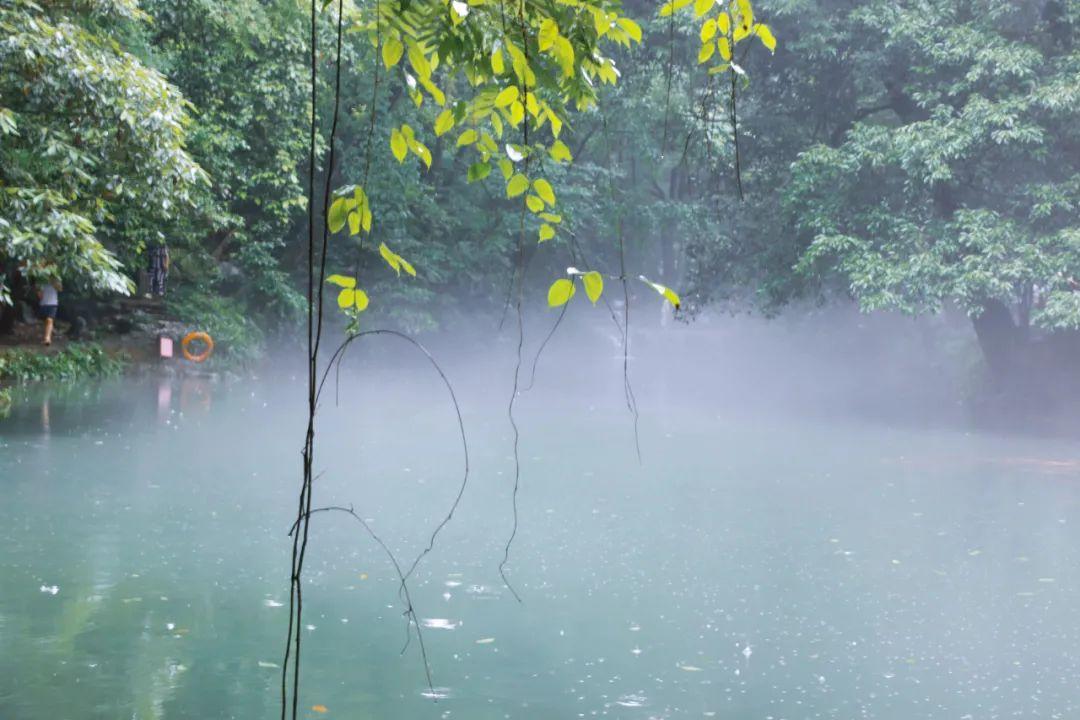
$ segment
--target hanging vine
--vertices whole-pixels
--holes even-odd
[[[505,573],[518,528],[517,495],[521,474],[514,406],[518,393],[522,363],[527,260],[526,231],[535,231],[538,245],[555,239],[563,222],[555,187],[546,174],[543,160],[569,165],[574,157],[560,135],[574,114],[597,106],[600,87],[617,83],[620,74],[609,48],[642,42],[642,27],[623,13],[619,0],[557,0],[551,3],[518,0],[516,23],[507,24],[503,0],[378,0],[370,7],[336,2],[334,94],[320,215],[316,213],[318,42],[318,2],[310,1],[310,74],[311,92],[308,189],[307,318],[308,417],[302,456],[303,476],[292,534],[289,616],[281,685],[281,718],[298,718],[303,600],[302,580],[312,513],[335,511],[351,515],[387,555],[397,573],[408,625],[415,625],[429,687],[432,675],[407,583],[456,510],[468,484],[469,464],[465,431],[453,389],[437,362],[418,342],[394,330],[363,330],[361,320],[372,300],[362,286],[364,239],[372,233],[377,219],[368,190],[380,76],[375,68],[365,162],[361,184],[332,189],[341,88],[342,44],[347,9],[350,32],[367,33],[384,68],[401,81],[407,97],[420,109],[427,100],[437,105],[431,124],[435,138],[454,132],[456,149],[475,154],[465,173],[469,183],[485,181],[498,168],[507,199],[520,202],[515,265],[510,280],[518,322],[517,357],[508,414],[514,433],[513,527],[498,571],[514,596],[521,600]],[[465,459],[464,477],[450,508],[407,571],[351,505],[312,506],[317,406],[330,370],[337,371],[348,347],[358,339],[375,335],[394,335],[411,343],[429,359],[447,386],[457,415]],[[706,17],[701,26],[700,65],[718,52],[723,62],[708,68],[709,75],[725,71],[745,77],[745,71],[731,60],[731,49],[744,38],[756,35],[771,51],[776,45],[767,26],[755,23],[749,0],[731,0],[716,17]],[[547,287],[547,306],[560,309],[560,316],[537,352],[537,359],[561,321],[579,283],[594,306],[603,296],[605,275],[587,265],[585,272],[573,267]],[[624,391],[636,425],[637,408],[629,378],[629,275],[620,216],[617,226],[619,273],[605,277],[620,281],[623,297],[623,321],[608,307],[622,334]],[[337,286],[336,304],[348,318],[347,335],[324,368],[320,364],[325,284]],[[404,122],[390,129],[389,150],[399,164],[414,158],[427,170],[434,160],[422,134]],[[330,237],[345,231],[357,239],[357,258],[352,275],[326,272]],[[418,270],[383,241],[376,252],[399,277],[418,278]],[[636,276],[677,310],[681,303],[675,291],[640,275]],[[660,7],[661,18],[690,6],[692,0],[671,0]],[[707,16],[717,0],[694,1],[695,18]],[[520,142],[509,142],[507,132],[520,127]],[[674,19],[668,19],[669,36],[673,34]],[[574,256],[576,244],[571,234],[569,245]],[[736,112],[733,83],[731,113]]]

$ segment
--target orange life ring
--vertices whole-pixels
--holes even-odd
[[[196,331],[187,334],[182,340],[181,347],[184,357],[191,362],[200,363],[209,358],[213,351],[214,345],[212,338],[206,332]],[[197,354],[192,354],[188,348],[189,344],[196,340],[201,340],[206,346],[202,352]]]

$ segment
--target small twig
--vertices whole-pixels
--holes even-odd
[[[437,702],[434,686],[420,622],[415,610],[407,584],[407,574],[403,573],[400,564],[393,553],[382,539],[369,525],[350,505],[349,507],[339,506],[328,506],[310,509],[305,515],[305,520],[315,513],[337,511],[348,514],[356,520],[379,546],[390,561],[396,572],[400,581],[400,588],[399,593],[403,591],[406,609],[403,614],[406,618],[406,642],[401,652],[403,654],[407,648],[411,637],[410,624],[415,624],[417,637],[425,672],[426,680],[434,701]],[[300,522],[299,517],[287,534],[292,536]]]

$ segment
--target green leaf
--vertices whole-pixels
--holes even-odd
[[[519,91],[518,87],[512,85],[502,90],[496,97],[494,101],[495,107],[505,107],[516,101],[519,96]]]
[[[539,242],[544,242],[554,238],[556,231],[551,225],[545,223],[540,226],[539,233]]]
[[[382,57],[384,64],[388,69],[396,65],[400,60],[404,52],[404,46],[398,38],[394,37],[390,37],[384,43],[382,47]]]
[[[333,274],[325,278],[325,281],[343,288],[350,289],[356,287],[356,278],[345,276],[338,274]]]
[[[528,179],[522,173],[515,173],[510,179],[506,187],[507,197],[512,198],[522,195],[528,189],[529,185]]]
[[[509,180],[513,173],[513,164],[508,158],[500,158],[497,162],[505,180]]]
[[[396,128],[392,130],[390,141],[390,146],[393,154],[399,163],[403,163],[408,152],[408,144],[401,131]]]
[[[348,220],[350,235],[356,235],[361,231],[362,211],[360,210],[354,210],[348,214]]]
[[[557,224],[561,223],[562,219],[561,215],[552,213],[540,213],[539,216],[542,219],[550,223]]]
[[[599,272],[591,271],[580,276],[587,296],[594,305],[599,299],[603,291],[604,283],[603,278]]]
[[[554,206],[556,199],[552,187],[549,182],[542,178],[540,178],[533,181],[533,189],[541,199],[549,205]]]
[[[555,281],[549,288],[548,293],[548,303],[549,307],[559,307],[567,303],[573,296],[576,290],[572,281],[564,278]]]
[[[485,161],[486,162],[478,162],[471,165],[468,170],[467,177],[467,182],[473,182],[482,180],[490,174],[491,168],[490,163]]]
[[[333,233],[339,232],[345,225],[350,202],[347,198],[339,197],[331,205],[327,214],[327,222],[329,230]]]
[[[556,140],[552,145],[549,151],[550,156],[557,162],[564,162],[568,163],[572,161],[572,155],[567,145],[560,140]]]
[[[543,211],[545,206],[543,200],[535,195],[529,194],[531,195],[526,196],[526,204],[529,210],[535,214]]]
[[[495,75],[502,75],[505,71],[505,65],[501,49],[495,48],[491,55],[491,66],[492,70]]]

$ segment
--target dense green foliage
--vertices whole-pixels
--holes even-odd
[[[597,2],[547,4],[344,2],[340,118],[336,129],[327,267],[348,286],[330,291],[355,317],[359,306],[407,328],[426,327],[465,308],[501,309],[517,266],[527,266],[526,302],[541,308],[556,278],[578,286],[638,274],[677,291],[689,311],[720,300],[776,311],[794,298],[850,295],[865,308],[931,313],[954,304],[975,317],[1000,305],[1022,326],[1063,329],[1080,327],[1077,205],[1079,195],[1077,5],[1072,2],[775,0],[750,9],[737,4]],[[149,244],[165,238],[172,249],[178,294],[169,305],[186,320],[216,321],[235,342],[255,342],[259,325],[301,315],[304,285],[308,88],[306,9],[288,0],[184,3],[105,0],[57,5],[4,0],[0,116],[3,145],[0,260],[23,262],[34,279],[57,271],[71,285],[125,288]],[[324,172],[333,95],[336,2],[319,14],[318,182]],[[637,282],[634,297],[656,303],[655,288]],[[69,73],[59,60],[66,52],[88,60]]]
[[[118,374],[126,364],[126,358],[106,352],[100,345],[93,343],[74,343],[55,353],[41,353],[31,349],[11,349],[0,351],[0,379],[13,383],[48,381],[66,381],[94,377],[105,377]]]
[[[105,241],[105,236],[122,237],[132,251],[192,202],[194,192],[206,182],[206,175],[184,149],[185,130],[189,122],[188,107],[177,90],[161,74],[124,49],[119,39],[134,31],[146,18],[133,0],[103,0],[79,4],[35,3],[28,0],[4,0],[0,7],[0,137],[0,262],[18,266],[34,282],[57,276],[90,289],[126,292],[132,287],[117,257],[117,243]],[[139,218],[139,228],[127,228],[121,236],[114,231],[126,216]],[[0,284],[0,302],[8,299],[6,289]]]
[[[801,295],[838,291],[851,294],[865,310],[895,309],[911,313],[935,312],[952,303],[977,318],[989,305],[1005,305],[1021,324],[1055,329],[1080,327],[1080,302],[1075,279],[1080,273],[1080,231],[1076,205],[1080,183],[1080,56],[1075,43],[1080,7],[1070,2],[1017,3],[1004,0],[893,2],[801,2],[775,9],[775,22],[786,43],[745,120],[760,136],[748,158],[753,196],[741,215],[736,242],[700,248],[698,286],[707,292],[733,287],[720,276],[750,278],[759,301],[769,308]]]

